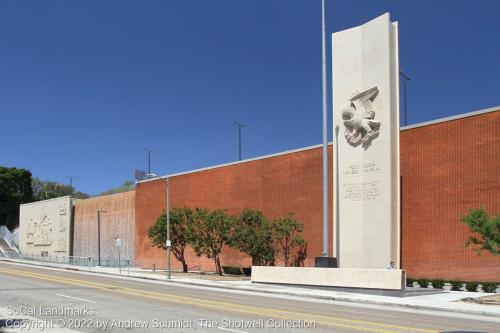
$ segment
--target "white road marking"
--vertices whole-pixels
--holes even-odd
[[[232,332],[241,333],[250,333],[245,331],[236,330],[225,328],[217,327],[218,329]]]
[[[70,296],[61,294],[56,294],[56,295],[69,298],[82,301],[91,303],[96,304],[96,302],[89,300],[84,299]]]

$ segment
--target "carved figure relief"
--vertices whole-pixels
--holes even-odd
[[[35,246],[50,246],[52,243],[52,220],[49,216],[45,214],[39,223],[35,222],[33,228],[34,226],[34,231],[33,242]]]
[[[28,225],[26,235],[26,243],[28,244],[32,244],[34,240],[34,225],[35,223],[33,219],[30,219],[30,223]]]
[[[375,111],[372,104],[379,92],[378,87],[377,86],[360,93],[356,91],[350,99],[349,99],[347,107],[342,112],[342,117],[344,121],[345,130],[344,134],[347,142],[353,146],[361,144],[368,146],[373,138],[378,135],[381,122],[374,120],[376,112]]]

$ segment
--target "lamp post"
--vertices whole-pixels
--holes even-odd
[[[98,266],[101,266],[101,254],[100,249],[101,245],[100,238],[100,214],[103,213],[107,213],[106,211],[98,210],[97,213],[97,218],[98,216],[97,223],[97,243],[98,261]]]
[[[66,176],[69,180],[70,190],[71,188],[71,195],[73,192],[73,179],[76,179],[76,177],[72,176]]]
[[[407,126],[407,116],[408,118],[407,109],[407,84],[410,79],[406,74],[401,71],[399,73],[403,79],[403,85],[404,103],[404,125]]]
[[[117,249],[118,253],[118,258],[119,272],[121,275],[121,266],[120,253],[121,243],[121,239],[119,238],[118,237],[115,241],[115,245]]]
[[[169,177],[165,175],[166,193],[166,207],[167,229],[167,238],[165,244],[167,252],[167,279],[171,279],[171,265],[170,254],[171,250],[170,229],[170,206],[169,181]],[[152,174],[148,174],[148,178],[151,178],[151,176],[158,177],[156,178],[162,179],[162,177]]]
[[[171,279],[171,271],[170,252],[171,248],[170,231],[170,208],[169,187],[169,178],[167,175],[166,180],[166,205],[167,227],[167,238],[166,242],[167,254],[167,279]]]
[[[238,126],[238,133],[239,151],[239,160],[243,159],[242,158],[242,128],[243,128],[247,126],[243,124],[238,122],[234,122],[234,124]]]
[[[156,152],[150,149],[144,148],[144,149],[148,154],[148,178],[150,178],[151,172],[151,153],[156,153]]]

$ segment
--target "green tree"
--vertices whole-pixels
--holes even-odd
[[[209,258],[213,259],[215,264],[216,270],[219,275],[222,275],[220,256],[224,245],[230,242],[231,228],[234,222],[234,218],[227,214],[226,210],[219,210],[209,211],[208,209],[200,208],[195,209],[194,230],[192,241],[190,245],[198,256],[204,255]]]
[[[274,262],[275,255],[275,251],[273,247],[273,228],[261,211],[249,209],[245,209],[235,218],[229,243],[230,246],[239,250],[244,253],[248,254],[252,259],[252,265],[266,265]]]
[[[469,227],[469,228],[474,234],[465,241],[465,246],[476,245],[475,251],[479,254],[484,250],[488,251],[494,255],[500,255],[500,215],[490,217],[488,215],[483,207],[471,210],[468,215],[462,217],[461,221]]]
[[[33,196],[35,201],[51,199],[70,195],[74,198],[80,199],[84,199],[89,198],[89,195],[75,190],[75,188],[68,185],[62,184],[52,181],[43,181],[36,177],[35,176],[32,180]]]
[[[300,245],[298,250],[297,251],[295,257],[294,255],[293,265],[297,267],[304,267],[305,263],[305,259],[307,258],[307,242],[304,242],[304,243]]]
[[[301,234],[303,230],[303,224],[297,221],[293,218],[292,214],[290,214],[282,218],[278,219],[273,222],[274,237],[276,249],[276,253],[279,259],[280,259],[284,262],[284,266],[288,266],[290,261],[291,255],[295,247],[299,246],[302,247],[307,243],[302,237]]]
[[[184,273],[188,271],[188,267],[185,256],[185,249],[192,240],[193,234],[193,229],[194,213],[190,208],[185,207],[183,208],[176,208],[170,211],[170,230],[171,250],[177,260],[182,263]],[[157,219],[155,224],[148,229],[148,234],[152,244],[160,248],[166,249],[167,231],[167,219],[166,214],[164,211]]]
[[[129,180],[125,180],[121,186],[114,188],[108,190],[97,195],[98,196],[110,195],[111,194],[126,192],[131,191],[135,189],[135,184],[134,182]]]
[[[0,166],[0,225],[4,224],[11,229],[18,225],[19,217],[19,204],[26,203],[33,201],[33,195],[31,179],[31,172],[25,169],[9,168]]]

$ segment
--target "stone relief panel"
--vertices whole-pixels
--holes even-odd
[[[71,199],[67,197],[53,199],[21,205],[20,210],[20,249],[22,254],[31,255],[40,255],[44,256],[53,254],[56,255],[68,255],[70,252],[70,235],[69,235],[71,219]]]

